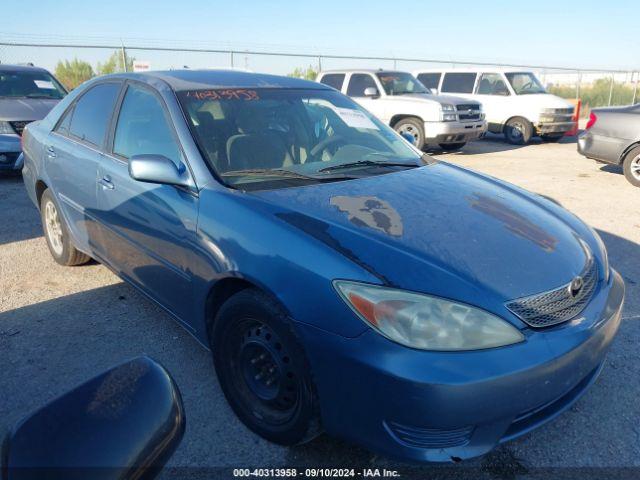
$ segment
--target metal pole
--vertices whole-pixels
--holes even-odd
[[[581,77],[582,76],[581,72],[578,72],[578,76],[576,86],[576,100],[579,100],[580,96]]]
[[[614,75],[612,75],[611,78],[610,90],[609,95],[608,106],[611,106],[613,92],[614,84]]]
[[[121,47],[122,60],[123,64],[123,69],[125,73],[127,72],[127,68],[126,55],[125,48],[123,44]]]
[[[395,70],[397,70],[397,61],[394,57],[393,64],[394,71]]]
[[[318,56],[318,72],[322,71],[322,57],[320,56]]]
[[[639,76],[640,78],[640,72],[635,72],[636,77],[634,85],[633,93],[633,97],[632,104],[635,104],[636,102],[638,86]]]
[[[233,69],[234,67],[234,53],[232,50],[230,53],[231,68]]]

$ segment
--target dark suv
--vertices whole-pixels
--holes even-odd
[[[22,163],[20,136],[26,124],[44,118],[47,114],[67,93],[65,89],[47,70],[32,66],[0,65],[0,172],[15,171],[21,170]]]

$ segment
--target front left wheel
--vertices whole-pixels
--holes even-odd
[[[629,152],[625,157],[623,164],[623,171],[626,179],[633,185],[640,188],[640,147],[636,147]]]
[[[216,316],[209,335],[217,375],[224,394],[235,413],[248,428],[269,441],[283,445],[293,445],[307,442],[321,433],[318,399],[313,382],[310,368],[303,349],[291,327],[287,315],[279,305],[265,294],[255,289],[246,289],[232,296],[221,308]]]
[[[81,265],[89,261],[91,257],[76,249],[71,240],[68,228],[59,210],[59,208],[50,190],[46,189],[41,198],[40,207],[41,219],[46,240],[50,253],[56,262],[62,265],[67,266]]]

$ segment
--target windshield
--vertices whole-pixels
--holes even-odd
[[[322,90],[266,89],[215,89],[178,92],[179,98],[197,142],[213,169],[228,186],[244,189],[276,188],[328,181],[336,181],[381,174],[426,164],[421,153],[398,135],[347,97],[335,91]]]
[[[513,89],[517,95],[534,94],[546,93],[546,91],[534,74],[529,72],[513,72],[505,74]]]
[[[412,75],[405,72],[378,72],[377,75],[387,95],[399,95],[416,93],[429,94],[432,92]]]
[[[56,79],[46,72],[36,71],[0,71],[0,97],[43,98],[60,99],[67,95],[65,90]]]

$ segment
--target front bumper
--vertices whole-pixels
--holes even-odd
[[[446,122],[424,122],[425,140],[426,145],[432,145],[467,142],[481,137],[487,132],[487,124],[486,120],[478,120],[480,121],[460,122],[462,121]]]
[[[21,152],[20,136],[13,134],[0,134],[0,172],[15,171],[21,170],[23,163],[23,158]]]
[[[304,338],[319,394],[322,419],[326,431],[389,456],[407,460],[437,462],[467,459],[487,453],[499,443],[513,439],[547,422],[568,408],[597,379],[610,343],[619,326],[624,295],[624,282],[613,270],[608,284],[599,286],[590,303],[577,319],[536,332],[525,328],[526,342],[511,346],[472,352],[433,352],[414,350],[396,344],[371,330],[354,339],[348,339],[298,323],[299,334]]]
[[[575,127],[575,121],[562,121],[560,122],[538,122],[535,126],[537,134],[541,135],[557,133],[558,134],[567,132],[571,130]]]

